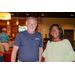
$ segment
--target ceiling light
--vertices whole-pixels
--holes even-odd
[[[73,16],[73,14],[69,14],[72,16]]]
[[[29,14],[26,15],[29,16]]]
[[[4,13],[0,12],[0,20],[10,20],[11,18],[11,14],[9,13],[2,12]]]
[[[12,15],[14,15],[13,13]]]
[[[44,16],[44,14],[41,15]]]

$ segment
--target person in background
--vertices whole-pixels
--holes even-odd
[[[10,39],[10,41],[14,41],[15,39],[15,34],[13,32],[12,35],[9,35]]]
[[[15,36],[16,37],[14,33],[12,33],[12,39],[15,40]]]
[[[16,55],[19,48],[19,50],[18,61],[21,62],[38,62],[36,61],[41,62],[43,50],[43,43],[42,36],[39,32],[35,31],[35,30],[37,26],[37,22],[36,18],[32,17],[29,17],[27,20],[27,30],[22,32],[19,32],[16,37],[15,39],[13,48],[11,57],[11,61],[14,62],[15,62],[16,58]]]
[[[0,41],[0,51],[1,49],[1,39]],[[0,36],[1,38],[1,34],[0,32]]]
[[[11,41],[11,34],[9,34],[8,37],[9,37],[8,41]]]
[[[0,35],[1,47],[0,53],[3,55],[3,51],[9,51],[8,38],[8,34],[6,32],[6,28],[4,28],[3,27],[2,32]]]
[[[4,62],[3,56],[0,54],[0,62]]]
[[[3,53],[1,51],[1,40],[0,43],[0,62],[4,62],[3,55]],[[1,38],[1,34],[0,32],[0,36]]]
[[[49,33],[49,38],[50,38],[48,42],[47,43],[45,51],[44,49],[43,57],[45,58],[45,62],[70,62],[75,61],[75,52],[74,52],[72,47],[68,39],[65,39],[62,28],[57,24],[53,24],[50,28]]]

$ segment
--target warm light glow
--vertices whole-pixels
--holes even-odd
[[[70,14],[71,17],[73,17],[73,14]]]
[[[19,23],[17,20],[16,24],[18,25]]]
[[[11,18],[11,14],[9,13],[4,13],[6,12],[1,13],[0,11],[0,19],[3,20],[10,20]]]
[[[9,21],[7,21],[7,25],[9,25]]]

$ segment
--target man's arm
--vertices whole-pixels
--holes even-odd
[[[17,46],[13,46],[13,48],[11,58],[11,62],[15,62],[16,60],[17,50],[18,52],[19,47]]]
[[[39,47],[39,62],[41,62],[42,58],[43,51],[43,47]]]

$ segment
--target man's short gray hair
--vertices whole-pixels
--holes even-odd
[[[2,31],[5,32],[6,30],[6,28],[3,28]]]
[[[27,23],[29,19],[34,19],[36,22],[37,25],[37,19],[34,17],[28,17],[27,19]]]

